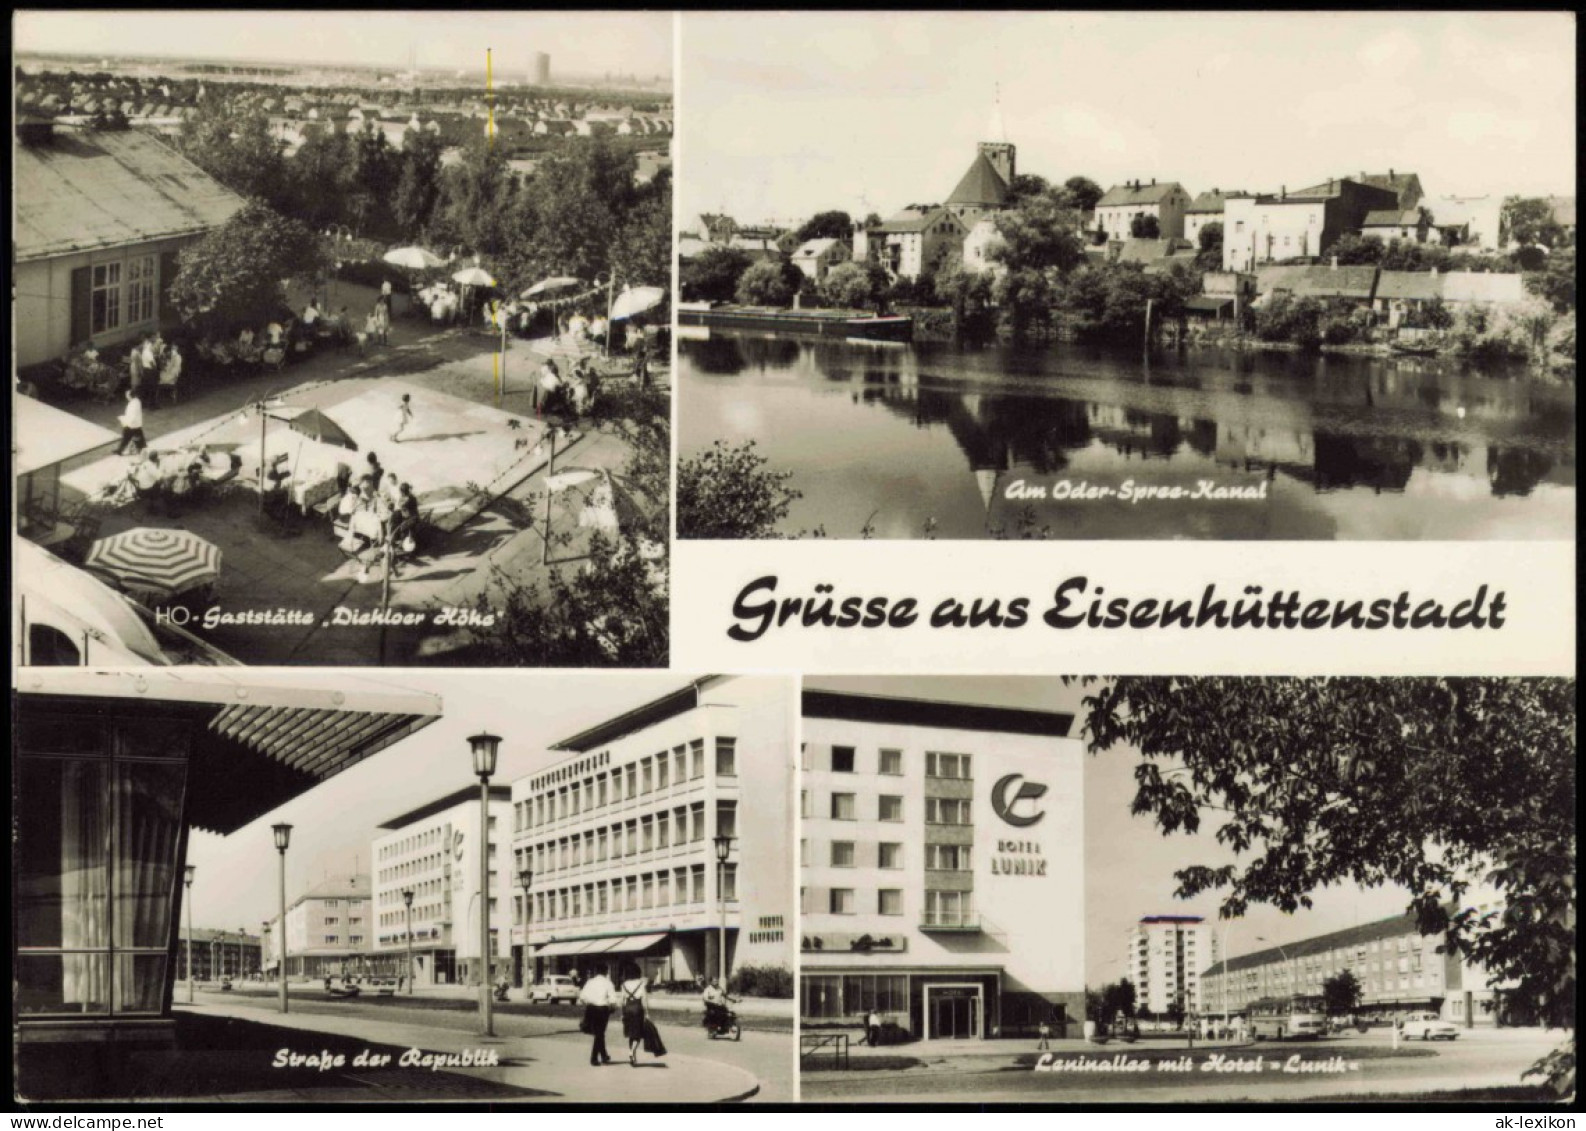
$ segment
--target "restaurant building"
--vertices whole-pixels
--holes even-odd
[[[791,732],[792,691],[786,678],[708,676],[551,746],[554,762],[512,784],[513,856],[519,881],[513,900],[512,952],[515,984],[631,959],[654,982],[691,982],[718,974],[724,935],[728,973],[748,964],[791,967],[792,881],[789,849],[793,836]]]
[[[808,690],[803,693],[800,873],[801,1018],[805,1028],[858,1025],[871,1009],[921,1039],[1031,1036],[1044,1020],[1056,1034],[1077,1033],[1084,1019],[1083,745],[1070,737],[1071,714]]]
[[[1208,1012],[1238,1014],[1260,999],[1322,994],[1324,981],[1346,970],[1352,972],[1362,987],[1360,1016],[1388,1020],[1426,1011],[1466,1027],[1498,1024],[1501,1011],[1501,991],[1490,983],[1485,973],[1451,953],[1441,953],[1441,938],[1421,935],[1415,914],[1409,913],[1272,947],[1214,964],[1203,976],[1203,994]],[[1496,895],[1477,907],[1487,912],[1499,906]]]
[[[480,797],[478,788],[470,785],[383,823],[372,845],[374,934],[373,959],[380,973],[414,979],[415,985],[477,985],[480,971],[479,866]],[[503,921],[515,881],[513,871],[500,865],[505,853],[500,836],[511,816],[511,789],[505,785],[490,786],[488,858],[489,862],[490,953],[496,970],[508,952]],[[411,915],[403,895],[413,892]],[[406,967],[411,952],[412,971]]]
[[[230,835],[345,769],[426,726],[440,715],[440,701],[432,695],[390,690],[346,690],[217,669],[96,672],[73,668],[23,670],[14,676],[12,781],[14,825],[12,902],[15,1040],[20,1093],[37,1097],[65,1095],[84,1080],[114,1081],[135,1050],[173,1049],[177,1032],[171,1005],[182,926],[183,868],[190,828]],[[276,851],[268,828],[252,828],[262,858],[273,875]]]

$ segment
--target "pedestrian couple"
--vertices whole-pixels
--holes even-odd
[[[630,1066],[638,1067],[638,1054],[641,1047],[658,1058],[667,1053],[649,1013],[647,983],[634,963],[624,962],[620,972],[620,984],[613,984],[605,966],[597,966],[580,991],[579,1000],[586,1008],[580,1029],[592,1038],[590,1065],[598,1067],[612,1063],[606,1044],[606,1031],[613,1010],[620,1011],[624,1038],[628,1041]]]

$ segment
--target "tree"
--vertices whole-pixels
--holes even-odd
[[[666,283],[671,273],[655,261],[657,208],[667,208],[667,241],[670,237],[670,179],[656,178],[660,183],[642,190],[635,185],[636,159],[632,152],[616,147],[606,138],[560,147],[544,160],[525,186],[511,226],[510,272],[526,279],[561,273],[591,280],[611,270],[613,253],[625,226],[639,224],[626,236],[631,245],[625,253],[643,275],[643,283]],[[637,215],[646,202],[655,206]]]
[[[1403,887],[1422,934],[1441,935],[1443,948],[1484,969],[1514,1012],[1541,1024],[1574,1028],[1576,997],[1576,691],[1574,679],[1428,678],[1243,679],[1126,677],[1095,685],[1083,703],[1090,751],[1136,751],[1134,815],[1150,817],[1164,835],[1198,833],[1205,822],[1215,824],[1215,842],[1234,855],[1232,862],[1190,864],[1175,873],[1179,898],[1224,890],[1219,916],[1238,919],[1253,902],[1291,912],[1311,906],[1311,893],[1334,884]],[[1476,884],[1491,886],[1502,896],[1502,909],[1485,912],[1463,906],[1465,894]]]
[[[1500,242],[1505,245],[1512,242],[1525,246],[1541,245],[1551,248],[1564,243],[1564,231],[1555,219],[1551,203],[1543,198],[1526,198],[1512,197],[1505,200],[1500,217]]]
[[[1324,257],[1331,256],[1337,258],[1340,265],[1375,265],[1381,262],[1386,249],[1382,241],[1373,237],[1366,237],[1353,233],[1345,233],[1333,242],[1323,253]]]
[[[864,265],[852,262],[845,262],[832,269],[823,282],[820,289],[822,299],[832,306],[841,308],[866,309],[875,297],[870,273]]]
[[[1063,194],[1069,207],[1079,212],[1093,212],[1105,192],[1098,183],[1084,176],[1073,176],[1064,181]]]
[[[1198,244],[1200,252],[1215,253],[1220,256],[1223,246],[1223,237],[1224,229],[1221,222],[1212,221],[1202,225],[1198,235]]]
[[[809,240],[823,238],[833,238],[847,242],[852,236],[854,225],[852,218],[844,211],[832,210],[818,213],[805,222],[796,232],[796,239],[801,244]]]
[[[1130,233],[1132,238],[1143,239],[1155,239],[1160,238],[1160,223],[1156,215],[1144,214],[1138,214],[1132,218],[1130,225]]]
[[[953,310],[954,338],[984,338],[991,332],[991,301],[993,282],[991,273],[971,271],[964,266],[961,254],[955,252],[950,256],[936,276],[935,287],[938,300],[947,303]]]
[[[1107,1019],[1111,1020],[1120,1016],[1130,1018],[1134,1017],[1137,1001],[1137,993],[1135,985],[1129,979],[1125,978],[1103,987],[1102,994],[1103,1009]]]
[[[779,259],[765,259],[750,265],[740,278],[736,291],[737,301],[748,305],[787,306],[798,292],[804,278],[803,274],[790,264]]]
[[[1323,1005],[1326,1015],[1330,1017],[1346,1017],[1354,1014],[1359,1009],[1363,996],[1362,986],[1353,971],[1346,969],[1325,979],[1322,986]]]
[[[1013,339],[1022,340],[1031,324],[1048,317],[1053,307],[1058,280],[1084,260],[1084,252],[1075,233],[1075,216],[1060,193],[1049,192],[1024,199],[1015,207],[998,213],[994,221],[1000,239],[989,247],[988,257],[1006,269],[998,278],[993,291],[998,306],[1007,312]]]
[[[1025,198],[1041,195],[1050,191],[1051,187],[1049,183],[1045,178],[1034,174],[1022,173],[1014,176],[1009,185],[1010,204]]]
[[[239,322],[259,323],[284,302],[282,280],[314,281],[331,267],[327,250],[319,236],[300,221],[281,216],[259,201],[250,201],[229,220],[179,252],[177,275],[170,292],[171,300],[185,321],[197,324],[206,330],[223,332]]]
[[[417,242],[428,227],[440,196],[443,143],[437,135],[429,131],[409,129],[404,134],[398,161],[399,170],[395,194],[391,204],[394,220],[403,239],[408,242]]]
[[[724,246],[709,246],[681,267],[680,285],[683,296],[689,300],[727,302],[735,298],[739,280],[751,265],[750,257],[744,252]]]
[[[1530,291],[1550,302],[1557,313],[1563,314],[1574,310],[1576,306],[1576,256],[1574,247],[1562,247],[1551,251],[1540,271],[1527,273],[1525,281]]]
[[[792,473],[766,470],[768,461],[757,452],[753,441],[734,448],[719,440],[705,452],[678,460],[676,490],[677,537],[696,539],[768,539],[781,537],[776,528],[788,515],[792,504],[803,494],[787,485]]]
[[[183,154],[216,180],[240,195],[261,200],[279,209],[289,206],[289,177],[281,143],[271,136],[267,119],[261,111],[233,111],[219,99],[207,99],[198,104],[194,116],[184,120],[177,146]]]

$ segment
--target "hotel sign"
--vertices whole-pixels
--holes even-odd
[[[1028,781],[1019,773],[1007,775],[998,780],[992,789],[991,796],[992,807],[997,816],[1007,824],[1020,828],[1029,827],[1039,822],[1044,816],[1044,810],[1034,809],[1034,803],[1046,794],[1048,787],[1043,784]],[[1023,802],[1028,802],[1021,813],[1014,810]]]
[[[805,934],[801,937],[801,950],[808,952],[831,953],[900,953],[906,950],[907,939],[900,935],[880,935],[837,932]]]

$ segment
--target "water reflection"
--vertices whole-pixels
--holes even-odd
[[[1574,496],[1574,390],[1417,359],[1365,359],[1212,351],[1144,358],[1079,347],[967,349],[932,343],[905,345],[713,333],[705,340],[682,340],[681,450],[686,454],[719,440],[755,440],[775,468],[790,470],[805,495],[786,523],[789,531],[824,526],[830,535],[981,537],[1024,534],[1087,538],[1571,538]]]

